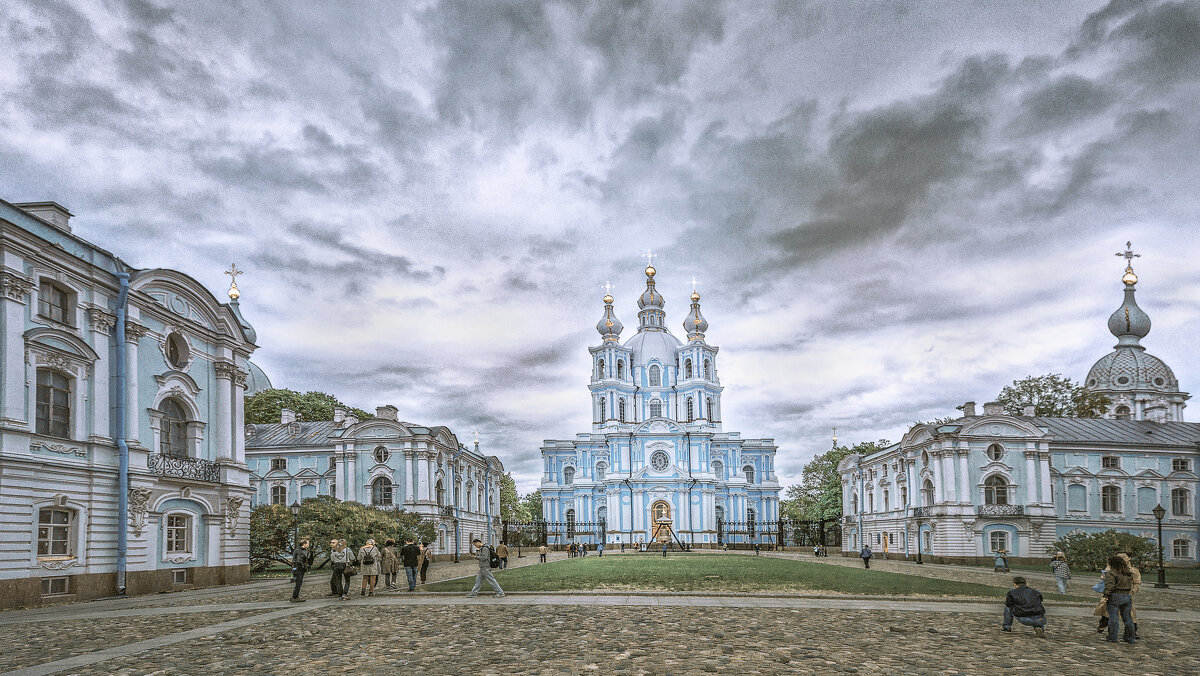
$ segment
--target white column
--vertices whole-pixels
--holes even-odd
[[[115,324],[115,315],[99,310],[91,310],[88,314],[92,330],[93,348],[100,358],[93,368],[92,380],[91,405],[93,425],[92,434],[98,436],[109,437],[112,433],[110,421],[110,374],[111,362],[109,355],[110,334]]]
[[[1048,505],[1052,500],[1053,490],[1050,467],[1051,456],[1044,447],[1039,460],[1040,472],[1041,498],[1041,502]],[[1049,444],[1041,444],[1045,447]]]
[[[968,458],[969,449],[965,448],[961,448],[957,450],[958,458],[959,486],[959,501],[968,503],[972,502],[972,494],[969,483],[970,475],[969,471]]]
[[[138,369],[138,341],[148,330],[143,326],[127,321],[126,326],[126,420],[125,435],[127,443],[137,446],[143,446],[139,434],[139,425],[141,410],[138,395],[139,384]],[[157,452],[157,448],[150,451]]]
[[[347,500],[345,462],[344,457],[340,457],[342,448],[335,446],[335,475],[334,482],[336,498],[340,500]]]
[[[400,474],[400,481],[404,487],[405,503],[412,503],[416,501],[416,484],[409,486],[413,471],[415,456],[412,451],[406,450],[403,455],[405,459]],[[461,500],[461,496],[456,494],[454,500]],[[456,506],[461,503],[455,502]]]
[[[1027,488],[1026,493],[1026,504],[1036,504],[1038,500],[1037,484],[1039,483],[1040,473],[1036,468],[1036,451],[1028,450],[1024,454],[1026,463],[1025,474],[1025,479]]]
[[[429,473],[428,469],[429,464],[428,457],[423,453],[419,453],[416,458],[417,468],[417,475],[418,485],[417,500],[422,501],[429,501]],[[480,509],[482,512],[482,505]]]
[[[244,465],[246,460],[245,435],[245,411],[244,402],[247,374],[239,370],[234,373],[231,392],[233,407],[232,433],[233,445],[232,454],[234,462]]]
[[[34,413],[26,414],[26,382],[24,342],[20,337],[24,332],[25,298],[33,289],[33,284],[24,278],[6,269],[2,275],[3,293],[3,330],[6,337],[3,355],[3,417],[6,421],[33,422]],[[23,266],[22,260],[7,252],[4,256],[6,265]]]
[[[957,502],[957,485],[955,466],[953,459],[952,451],[947,450],[942,452],[940,461],[943,466],[943,474],[945,481],[946,491],[942,494],[946,502]]]
[[[215,362],[214,366],[216,377],[217,413],[214,422],[218,460],[231,460],[234,454],[233,443],[233,431],[232,427],[235,416],[232,403],[233,389],[233,370],[232,365],[222,362]]]
[[[345,474],[345,491],[343,500],[352,501],[358,501],[356,462],[356,454],[353,450],[348,450],[345,455],[345,463],[346,467]]]
[[[931,453],[932,466],[934,475],[934,500],[935,504],[944,501],[946,494],[943,478],[943,464],[941,458]],[[860,506],[862,497],[860,495]]]

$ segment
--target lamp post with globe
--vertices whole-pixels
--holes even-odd
[[[1166,511],[1161,505],[1157,505],[1152,511],[1157,521],[1158,566],[1158,580],[1154,586],[1157,588],[1168,588],[1165,579],[1165,570],[1163,564],[1163,546],[1162,521],[1165,515]]]

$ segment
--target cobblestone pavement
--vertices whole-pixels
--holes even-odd
[[[308,576],[301,604],[287,603],[291,585],[278,581],[22,611],[0,613],[0,671],[16,674],[140,675],[393,673],[401,670],[437,674],[578,673],[601,670],[623,674],[699,673],[1092,674],[1159,674],[1200,673],[1200,613],[1188,608],[1186,593],[1162,594],[1151,608],[1140,596],[1142,640],[1136,645],[1106,643],[1097,632],[1087,604],[1048,604],[1050,623],[1044,640],[1018,624],[1011,635],[999,632],[1000,602],[766,594],[746,595],[539,593],[465,599],[461,594],[388,593],[344,602],[326,598],[327,575]],[[880,561],[873,568],[995,585],[994,574],[980,569]],[[476,565],[471,561],[431,568],[430,582],[472,573]],[[537,556],[509,560],[512,567],[537,563]],[[829,565],[854,565],[855,560],[830,558]]]

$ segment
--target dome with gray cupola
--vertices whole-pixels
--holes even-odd
[[[607,292],[603,299],[605,306],[605,314],[597,324],[596,328],[605,342],[617,342],[623,329],[623,326],[615,314],[613,307],[614,298]]]

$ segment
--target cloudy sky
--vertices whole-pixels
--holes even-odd
[[[1200,216],[1200,6],[1186,2],[526,2],[311,3],[9,0],[0,11],[0,197],[11,202],[55,199],[73,211],[75,232],[141,267],[174,267],[191,274],[222,296],[230,261],[244,268],[242,307],[261,339],[255,358],[280,388],[325,390],[362,409],[393,403],[406,421],[446,425],[501,457],[524,492],[537,486],[540,442],[589,430],[587,346],[597,344],[603,282],[612,280],[618,315],[633,335],[646,249],[653,249],[671,326],[679,336],[692,278],[697,277],[723,383],[725,429],[777,439],[781,479],[791,484],[812,454],[828,449],[831,427],[847,442],[899,437],[911,422],[949,415],[965,400],[988,401],[1015,378],[1057,371],[1078,380],[1115,343],[1104,322],[1120,302],[1122,261],[1112,255],[1134,241],[1141,304],[1155,324],[1144,344],[1174,367],[1184,389],[1199,390]]]

